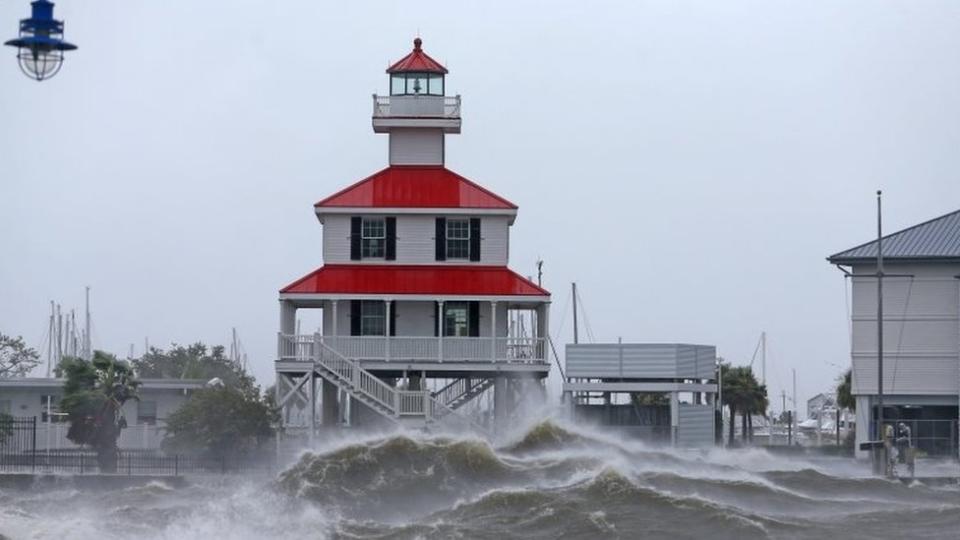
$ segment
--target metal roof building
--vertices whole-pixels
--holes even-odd
[[[960,210],[958,210],[883,237],[883,255],[885,260],[944,262],[960,262]],[[858,262],[873,262],[877,257],[877,241],[874,240],[830,256],[828,260],[834,264],[847,265]]]
[[[883,237],[883,364],[884,424],[906,423],[910,428],[918,448],[930,454],[957,456],[960,433],[958,414],[960,386],[960,234],[960,209]],[[856,444],[877,438],[879,372],[877,268],[878,242],[874,240],[832,255],[826,259],[841,268],[850,283],[850,312],[852,391],[857,403]]]

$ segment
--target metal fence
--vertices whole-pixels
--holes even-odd
[[[884,426],[892,426],[895,438],[900,436],[899,425],[903,424],[909,428],[910,438],[910,445],[926,455],[931,456],[958,457],[958,421],[950,419],[944,420],[905,420],[884,420]],[[871,440],[877,440],[881,430],[877,430],[875,423],[873,433],[871,433]]]
[[[88,449],[46,449],[37,447],[37,433],[38,423],[36,417],[20,418],[0,416],[0,471],[11,473],[48,473],[97,474],[101,473],[95,452]],[[118,456],[117,468],[114,474],[131,475],[231,474],[238,473],[271,473],[275,468],[275,458],[269,455],[259,455],[255,457],[212,457],[176,454],[165,454],[155,450],[120,450]]]

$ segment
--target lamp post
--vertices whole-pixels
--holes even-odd
[[[20,20],[19,37],[5,42],[7,46],[18,47],[17,57],[19,65],[24,74],[38,81],[47,79],[57,74],[63,63],[63,51],[76,50],[77,46],[62,40],[64,23],[53,18],[54,3],[45,0],[36,0],[31,3],[31,17]]]

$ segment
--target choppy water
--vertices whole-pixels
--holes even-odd
[[[841,459],[806,461],[770,455],[763,450],[680,452],[562,428],[544,421],[503,447],[493,448],[480,440],[408,434],[338,443],[314,453],[307,453],[275,479],[210,478],[176,490],[160,482],[115,492],[82,492],[71,489],[0,491],[0,534],[12,538],[116,539],[324,538],[379,539],[440,538],[520,539],[535,538],[895,538],[960,538],[960,490],[868,478],[862,465]]]

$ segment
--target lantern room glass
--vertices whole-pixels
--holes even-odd
[[[392,74],[390,87],[391,95],[421,95],[444,96],[444,75],[436,73],[405,72]]]

